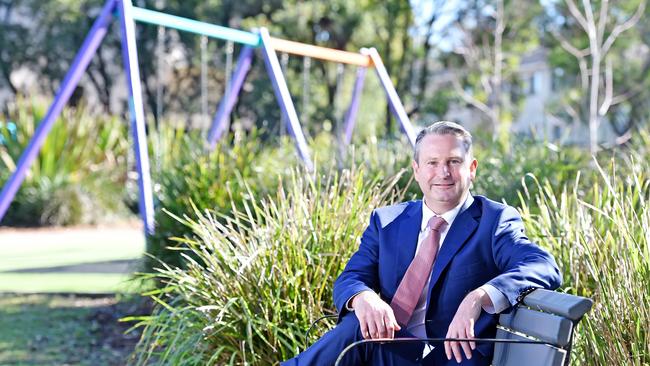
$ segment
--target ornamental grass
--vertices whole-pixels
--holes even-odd
[[[185,264],[182,268],[161,263],[154,274],[146,275],[160,282],[163,287],[148,293],[158,304],[152,315],[139,319],[144,332],[133,359],[134,364],[207,365],[242,364],[271,365],[291,356],[303,349],[305,332],[312,321],[324,314],[333,314],[332,284],[357,245],[360,236],[368,221],[371,209],[401,199],[403,193],[395,187],[400,175],[382,185],[359,169],[313,175],[297,171],[280,181],[277,192],[273,196],[259,197],[251,190],[241,209],[234,205],[229,215],[219,215],[213,211],[194,208],[193,214],[175,218],[193,231],[192,238],[177,238]]]
[[[586,173],[594,175],[590,186],[581,185],[579,175],[572,187],[567,185],[561,193],[554,193],[550,184],[536,184],[539,188],[537,195],[524,197],[521,210],[528,234],[535,241],[550,249],[560,265],[564,278],[564,291],[594,299],[594,306],[579,325],[572,358],[575,365],[650,365],[650,175],[650,166],[646,159],[641,160],[633,155],[620,168],[613,160],[608,168],[601,168],[598,164],[596,171]]]
[[[69,225],[83,223],[95,223],[117,216],[127,216],[127,203],[123,200],[128,168],[129,142],[127,125],[117,117],[95,116],[82,107],[64,109],[50,131],[37,156],[28,171],[22,184],[2,221],[4,225],[15,226]],[[46,113],[47,104],[19,98],[15,103],[9,106],[9,113],[5,116],[0,115],[0,186],[4,184],[15,169],[21,156]]]

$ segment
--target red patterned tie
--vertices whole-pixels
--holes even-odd
[[[440,239],[440,233],[448,223],[441,217],[433,216],[428,223],[430,230],[428,236],[424,238],[419,249],[408,268],[398,287],[390,305],[394,312],[395,317],[398,323],[402,326],[406,326],[410,319],[429,277],[438,251]]]

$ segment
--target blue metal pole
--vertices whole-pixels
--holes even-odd
[[[351,101],[345,117],[345,131],[344,142],[346,145],[350,144],[360,103],[361,96],[364,85],[367,68],[365,67],[358,67]],[[361,53],[363,54],[367,54],[367,50],[362,48]]]
[[[374,48],[369,48],[368,53],[375,67],[375,69],[382,85],[386,92],[389,104],[394,114],[400,123],[410,142],[414,146],[415,144],[416,134],[400,99],[380,57],[376,49]]]
[[[63,81],[55,98],[47,113],[35,132],[27,147],[21,156],[14,172],[4,186],[0,196],[0,222],[6,213],[29,168],[36,157],[54,123],[73,92],[105,35],[112,18],[112,13],[115,7],[115,0],[108,0],[103,7],[101,13],[94,23]]]
[[[273,88],[281,110],[287,121],[289,131],[294,138],[298,152],[309,171],[312,171],[314,167],[308,151],[307,144],[301,128],[297,114],[293,103],[275,51],[271,45],[270,36],[266,28],[260,28],[261,47],[264,57],[266,67],[273,85]]]
[[[254,49],[250,46],[244,46],[240,52],[239,58],[237,62],[237,68],[230,84],[227,88],[228,92],[221,101],[216,115],[214,119],[208,135],[208,142],[210,150],[214,149],[218,140],[220,139],[226,126],[226,121],[232,110],[238,98],[239,94],[252,63]]]
[[[216,25],[181,17],[137,7],[132,7],[132,18],[137,21],[158,25],[207,36],[218,39],[227,40],[255,47],[259,46],[259,36],[253,33]]]
[[[131,128],[134,140],[134,146],[136,161],[136,167],[139,174],[138,182],[140,187],[139,204],[140,213],[144,222],[145,234],[154,234],[154,215],[153,196],[151,187],[150,170],[146,136],[145,122],[136,44],[135,25],[132,14],[132,4],[130,0],[120,0],[118,4],[122,39],[122,50],[127,82],[129,89],[129,107],[131,123]]]

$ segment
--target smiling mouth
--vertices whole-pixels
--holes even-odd
[[[449,184],[433,184],[434,187],[445,188],[451,187],[455,184],[451,183],[447,183]]]

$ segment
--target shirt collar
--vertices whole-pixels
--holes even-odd
[[[460,212],[465,210],[473,203],[474,199],[471,193],[468,193],[466,199],[460,203],[452,209],[442,214],[438,215],[431,210],[426,204],[423,197],[422,214],[421,231],[425,231],[427,227],[429,221],[431,217],[436,216],[440,216],[448,223],[447,227],[451,227],[452,223]]]

